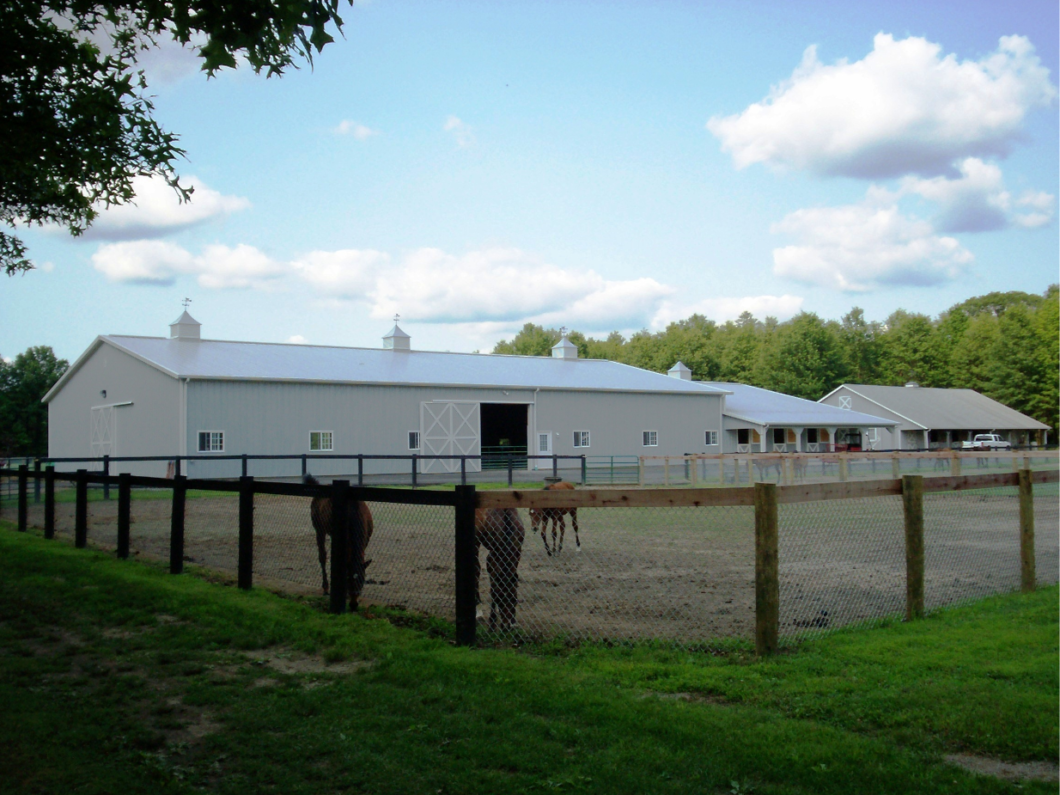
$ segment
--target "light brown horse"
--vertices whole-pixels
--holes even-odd
[[[365,583],[365,570],[371,562],[363,557],[374,530],[374,521],[366,502],[358,501],[347,509],[346,535],[348,555],[347,560],[348,596],[353,603],[360,595]],[[333,536],[334,529],[332,519],[333,512],[332,501],[329,496],[318,496],[313,498],[311,505],[311,519],[315,531],[322,577],[322,588],[325,595],[329,594],[329,583],[327,571],[327,555],[326,536]],[[361,542],[355,550],[352,541],[355,516],[359,516],[362,529]],[[305,485],[320,485],[312,475],[307,475],[303,478]]]
[[[507,631],[513,629],[515,622],[519,581],[518,570],[525,531],[516,508],[500,509],[477,509],[475,513],[476,549],[481,546],[486,548],[486,566],[490,581],[490,612],[488,621],[489,631]],[[480,576],[479,557],[476,551],[476,588]],[[482,602],[476,590],[476,602]]]
[[[580,553],[580,541],[577,514],[577,508],[533,508],[529,510],[531,521],[532,533],[537,533],[539,526],[542,539],[548,555],[558,554],[562,549],[565,533],[565,515],[570,515],[576,541],[576,548]],[[572,490],[576,488],[574,484],[566,481],[562,481],[546,485],[543,490]],[[546,536],[546,531],[550,521],[552,529],[552,544],[551,549]],[[558,544],[557,541],[557,524],[558,526]]]

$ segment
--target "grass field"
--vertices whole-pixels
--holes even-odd
[[[706,654],[640,645],[462,649],[440,638],[445,625],[409,619],[407,627],[365,615],[334,617],[321,612],[323,600],[238,591],[214,577],[166,575],[160,568],[13,532],[0,521],[0,788],[6,793],[274,792],[455,793],[525,792],[674,793],[1056,793],[1056,781],[1011,781],[968,773],[944,760],[951,754],[1019,762],[1055,762],[1057,755],[1058,590],[995,598],[931,615],[924,621],[836,631],[768,661],[755,661],[746,653]]]

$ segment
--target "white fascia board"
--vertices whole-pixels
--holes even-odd
[[[923,430],[928,430],[927,427],[878,402],[847,386],[847,389],[854,394],[874,404],[912,424]]]

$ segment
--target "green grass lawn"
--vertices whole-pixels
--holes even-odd
[[[14,532],[0,521],[0,790],[6,793],[272,792],[441,793],[537,792],[680,793],[958,793],[1057,792],[1056,784],[1007,782],[970,774],[942,762],[944,753],[964,752],[1017,760],[1057,759],[1058,589],[994,599],[933,615],[924,621],[836,632],[764,662],[743,653],[716,656],[651,646],[497,649],[458,649],[417,621],[406,627],[361,615],[334,617],[322,612],[323,601],[282,598],[259,589],[243,593],[205,572],[174,577],[155,567]]]

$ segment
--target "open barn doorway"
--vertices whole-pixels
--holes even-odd
[[[507,468],[509,455],[513,461],[512,466],[516,469],[523,469],[527,468],[528,438],[528,404],[496,404],[482,403],[480,406],[482,469],[498,469]]]

